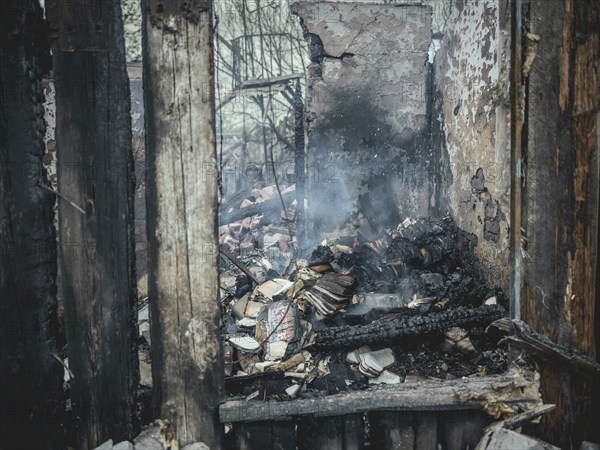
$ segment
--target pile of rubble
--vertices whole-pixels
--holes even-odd
[[[387,230],[372,240],[358,234],[321,242],[307,259],[301,259],[295,254],[294,209],[282,212],[280,198],[273,188],[265,188],[243,202],[255,213],[257,204],[271,202],[273,207],[262,208],[260,213],[220,227],[220,243],[228,258],[222,258],[221,276],[226,382],[226,389],[230,395],[264,399],[319,395],[350,389],[364,389],[374,385],[499,373],[505,370],[506,354],[485,331],[487,325],[505,315],[502,293],[486,286],[473,251],[475,243],[472,237],[458,228],[450,218],[406,220],[395,229]],[[229,218],[244,212],[228,211]]]

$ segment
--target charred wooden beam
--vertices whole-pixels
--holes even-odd
[[[415,448],[415,434],[413,416],[411,413],[390,411],[372,411],[369,415],[371,442],[372,448],[407,450]]]
[[[477,445],[483,434],[483,429],[490,424],[491,418],[482,411],[472,410],[467,411],[446,411],[439,414],[438,434],[438,441],[442,449],[449,450],[455,450],[472,449]]]
[[[412,338],[423,335],[442,333],[448,328],[456,326],[466,328],[475,325],[485,326],[505,315],[505,310],[499,305],[485,305],[477,308],[468,308],[462,307],[444,312],[406,317],[401,317],[396,320],[379,320],[367,325],[357,326],[331,327],[317,332],[316,336],[315,347],[321,349],[328,348],[351,347],[372,344],[405,338]]]
[[[598,124],[600,96],[599,74],[600,44],[600,6],[596,0],[567,0],[560,2],[529,0],[525,9],[522,41],[515,44],[530,52],[538,52],[524,81],[526,102],[523,144],[523,155],[526,167],[523,195],[524,208],[522,225],[526,238],[521,241],[527,255],[522,264],[523,288],[521,295],[521,318],[535,330],[563,347],[574,349],[593,358],[597,353],[598,278],[595,269],[598,259],[598,216],[600,172],[598,145],[600,130]],[[599,383],[568,368],[550,364],[540,366],[544,399],[557,405],[555,410],[542,417],[539,437],[562,448],[578,447],[583,440],[598,441],[600,432],[596,424],[600,409],[600,402],[594,401],[591,393],[600,389]],[[530,33],[539,36],[537,43],[531,41]]]
[[[511,405],[517,408],[531,409],[540,402],[538,379],[534,373],[517,371],[504,374],[471,379],[458,379],[439,382],[417,382],[360,391],[347,391],[337,394],[316,398],[302,398],[284,401],[257,401],[235,400],[224,402],[220,407],[220,422],[245,422],[275,420],[286,420],[296,417],[306,416],[325,417],[359,413],[367,411],[431,411],[477,409],[483,408],[492,413],[498,404]]]
[[[279,210],[282,208],[281,201],[278,194],[273,197],[263,202],[252,205],[229,212],[222,213],[219,218],[219,224],[223,225],[235,222],[251,216]],[[292,202],[296,195],[294,191],[289,191],[282,194],[284,202]]]
[[[53,356],[59,353],[56,287],[57,262],[55,229],[53,225],[55,196],[51,192],[43,165],[45,124],[44,117],[42,78],[49,66],[49,45],[45,38],[43,12],[37,0],[0,1],[0,400],[0,448],[65,448],[61,426],[63,406],[63,368]]]
[[[305,210],[304,206],[306,195],[306,158],[305,151],[304,108],[301,85],[298,79],[296,84],[294,96],[295,137],[294,138],[295,149],[294,154],[294,167],[296,187],[297,217],[296,221],[297,227],[297,237],[298,245],[301,249],[305,246],[306,230]]]
[[[600,377],[600,364],[592,358],[588,356],[555,343],[547,337],[536,332],[523,321],[504,318],[500,322],[509,322],[514,333],[502,339],[499,343],[507,343],[529,352],[533,355],[547,361],[561,365],[571,367],[589,375],[596,377]],[[502,323],[497,325],[503,327]]]
[[[56,95],[56,139],[59,150],[57,163],[59,200],[59,244],[62,288],[65,307],[65,331],[68,347],[69,365],[75,376],[71,383],[72,410],[76,418],[76,448],[94,448],[110,438],[116,441],[134,438],[140,426],[136,401],[139,378],[137,347],[136,303],[137,299],[133,222],[135,189],[130,108],[130,89],[126,66],[124,36],[120,0],[81,3],[58,0],[46,0],[46,11],[56,38],[52,49]]]

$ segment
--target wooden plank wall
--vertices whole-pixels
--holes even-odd
[[[523,46],[525,50],[524,61],[535,46],[535,39],[539,39],[537,54],[524,85],[526,89],[526,105],[523,143],[524,189],[522,246],[524,250],[524,285],[521,310],[523,320],[556,343],[591,356],[596,356],[594,322],[597,305],[596,282],[599,178],[598,159],[598,97],[599,37],[599,3],[593,0],[568,0],[562,1],[530,0],[525,8]],[[597,415],[600,402],[593,402],[591,380],[548,362],[540,365],[544,402],[558,405],[556,410],[542,418],[541,437],[562,448],[578,448],[582,439],[598,441]],[[537,36],[528,36],[527,31]]]
[[[307,417],[285,421],[243,422],[234,424],[231,434],[227,440],[227,448],[248,450],[357,450],[367,448],[379,450],[436,450],[440,443],[445,450],[461,450],[475,448],[483,434],[483,430],[492,421],[482,410],[462,410],[460,411],[422,411],[416,412],[376,411],[364,414],[354,414],[339,416],[317,417]]]
[[[139,430],[136,402],[136,393],[139,382],[137,346],[136,302],[137,298],[133,232],[133,211],[134,187],[131,139],[130,94],[126,67],[122,17],[119,1],[87,2],[49,1],[45,2],[47,18],[55,39],[52,49],[56,102],[56,141],[58,149],[59,233],[59,257],[69,366],[75,376],[71,382],[71,398],[77,436],[76,448],[94,448],[110,438],[116,442],[134,437]]]

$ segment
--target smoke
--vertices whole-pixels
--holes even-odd
[[[401,134],[386,120],[390,114],[377,106],[367,91],[359,92],[344,89],[328,93],[326,109],[315,121],[309,132],[307,155],[308,240],[317,242],[328,236],[354,235],[358,232],[369,238],[375,237],[382,229],[394,227],[406,217],[419,217],[427,215],[429,197],[429,152],[425,148],[425,131],[413,132],[405,129]]]

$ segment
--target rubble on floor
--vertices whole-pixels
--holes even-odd
[[[424,379],[448,379],[500,373],[506,369],[506,350],[497,346],[497,339],[485,333],[487,325],[506,315],[502,291],[487,287],[473,251],[476,244],[474,237],[459,229],[450,218],[405,220],[395,229],[386,230],[370,240],[359,233],[321,242],[309,255],[296,254],[294,203],[284,214],[280,208],[266,209],[264,213],[243,218],[234,223],[220,223],[220,245],[238,259],[222,258],[220,279],[227,395],[234,397],[262,400],[317,396],[352,389],[363,389]],[[243,209],[279,196],[275,189],[266,188],[242,200],[238,209],[232,208],[227,212],[228,217],[241,217]]]
[[[182,447],[180,447],[168,420],[157,420],[142,430],[139,435],[135,438],[133,443],[127,441],[123,441],[113,445],[113,440],[108,440],[93,450],[163,450],[167,449],[176,450],[209,450],[208,446],[201,442],[190,443]]]

